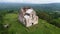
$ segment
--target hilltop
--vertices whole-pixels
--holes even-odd
[[[13,3],[0,3],[0,34],[60,34],[60,3],[56,3],[46,4],[27,4]],[[35,14],[39,17],[39,21],[37,22],[40,22],[36,25],[32,26],[28,28],[27,28],[22,24],[19,22],[18,17],[19,11],[21,7],[23,7],[24,6],[30,6],[35,10],[37,14]],[[8,28],[4,28],[3,24],[4,25],[5,24],[9,24],[9,27]]]

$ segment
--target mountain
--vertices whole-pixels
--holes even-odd
[[[30,6],[34,8],[46,10],[59,10],[60,12],[60,3],[56,3],[44,4],[30,4],[18,3],[0,3],[0,10],[5,9],[19,9],[21,7],[26,6]]]

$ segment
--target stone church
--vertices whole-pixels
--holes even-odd
[[[32,8],[28,7],[24,7],[20,9],[22,10],[19,11],[19,21],[27,27],[29,27],[33,25],[38,24],[38,15],[37,17],[36,13]]]

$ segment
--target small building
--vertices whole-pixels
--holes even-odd
[[[19,12],[19,21],[27,27],[37,24],[38,24],[38,15],[37,17],[36,13],[32,8],[28,7],[23,7],[25,8],[21,8],[21,10]]]

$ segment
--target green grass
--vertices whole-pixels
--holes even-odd
[[[60,34],[60,28],[56,27],[55,26],[48,23],[47,22],[47,21],[40,19],[39,18],[39,23],[36,25],[32,26],[28,28],[27,28],[18,21],[18,14],[10,13],[11,14],[6,14],[4,17],[4,23],[2,24],[6,24],[6,23],[10,24],[10,26],[8,30],[8,33],[11,34]]]

